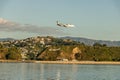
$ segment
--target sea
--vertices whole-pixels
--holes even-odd
[[[120,65],[90,65],[74,64],[50,64],[34,63],[0,63],[0,80],[120,80]]]

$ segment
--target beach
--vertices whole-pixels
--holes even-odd
[[[91,65],[92,64],[93,65],[102,64],[106,65],[104,64],[109,65],[120,65],[120,62],[116,62],[108,61],[35,61],[35,63],[39,63],[48,64],[86,64],[87,66],[87,64]]]
[[[99,64],[98,65],[100,64],[103,65],[101,64],[106,65],[120,65],[120,62],[116,61],[43,61],[29,60],[23,60],[25,61],[17,60],[0,60],[0,63],[36,63],[49,64],[84,64],[88,65],[86,64],[91,65],[95,65]]]

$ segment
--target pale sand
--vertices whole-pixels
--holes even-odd
[[[113,65],[115,64],[116,65],[120,65],[120,62],[116,62],[108,61],[35,61],[35,63],[39,63],[48,64],[103,64],[110,65],[108,64]]]
[[[49,64],[95,64],[95,65],[99,64],[112,65],[120,65],[120,62],[116,61],[43,61],[29,60],[22,61],[20,60],[0,60],[1,63],[36,63]]]

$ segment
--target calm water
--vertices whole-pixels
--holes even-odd
[[[66,65],[68,64],[48,64],[32,63],[0,63],[0,80],[120,80],[120,65],[80,65],[72,64],[70,65],[71,64]]]

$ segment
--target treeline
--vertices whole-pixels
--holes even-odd
[[[21,53],[19,48],[15,47],[9,47],[11,48],[2,47],[0,44],[0,59],[4,59],[4,60],[8,59],[15,60],[21,60],[22,58]]]
[[[44,52],[44,56],[41,56],[43,57],[39,59],[42,60],[57,60],[58,57],[60,57],[70,60],[72,60],[72,56],[73,52],[72,52],[75,47],[78,47],[81,51],[81,53],[80,54],[76,54],[75,57],[76,60],[83,61],[120,61],[120,47],[108,47],[104,45],[96,46],[90,46],[82,45],[78,44],[80,45],[61,45],[57,46],[59,45],[55,46],[55,45],[50,47],[50,48],[55,49],[61,48],[59,49],[61,50],[55,51],[49,51],[49,49],[48,49]]]
[[[120,61],[120,47],[114,47],[100,46],[85,46],[85,48],[83,52],[84,53],[83,60],[87,60],[98,61]]]
[[[60,51],[53,51],[53,52],[48,50],[48,48],[44,53],[45,57],[44,55],[42,59],[41,57],[41,60],[58,60],[56,59],[60,56],[61,52],[63,56],[61,57],[64,58],[65,58],[69,60],[72,60],[71,55],[73,54],[72,50],[76,47],[78,47],[81,51],[81,53],[80,54],[76,54],[75,57],[77,60],[82,61],[86,60],[89,61],[120,61],[120,47],[108,47],[107,45],[103,44],[96,43],[92,46],[88,46],[83,44],[76,44],[72,45],[74,44],[68,45],[54,45],[50,47],[53,49],[61,48],[60,49]]]

